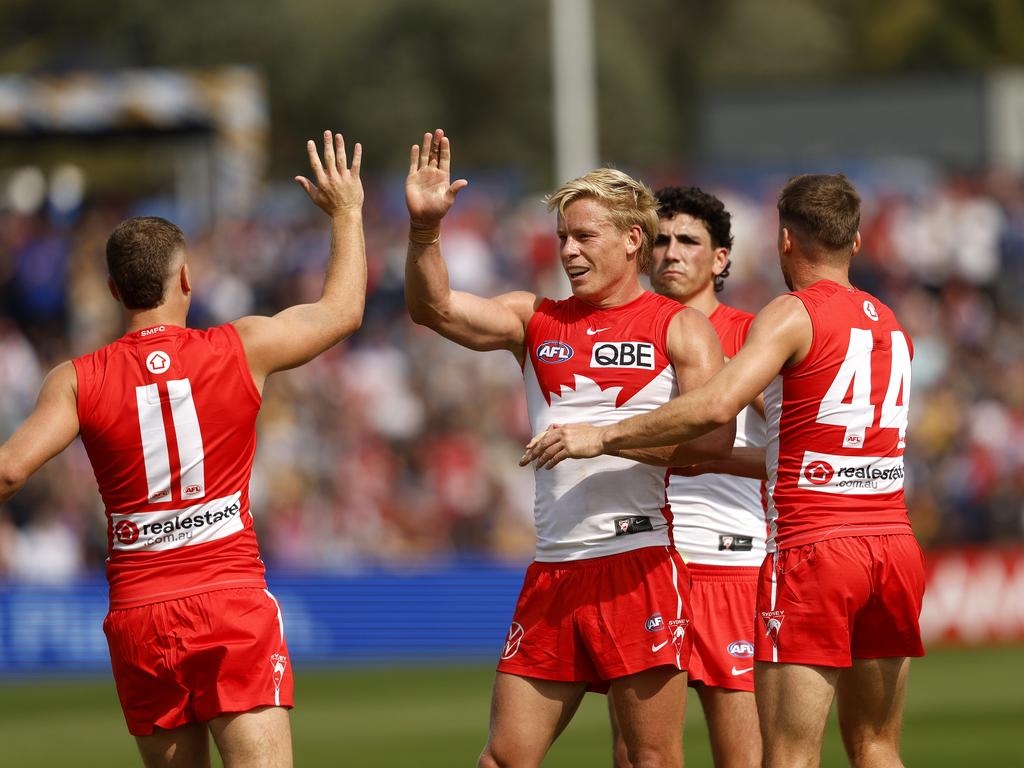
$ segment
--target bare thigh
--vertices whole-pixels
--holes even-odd
[[[213,719],[208,724],[222,759],[225,768],[292,768],[292,755],[289,712],[286,708],[269,706],[240,713],[226,714]]]
[[[639,768],[664,768],[683,766],[682,733],[686,701],[686,673],[669,666],[659,666],[639,673],[612,680],[610,691],[611,703],[624,750],[623,764]]]
[[[209,731],[204,723],[191,723],[174,729],[155,729],[153,734],[146,736],[137,736],[136,740],[145,768],[210,768]]]
[[[840,727],[846,749],[852,763],[860,768],[879,768],[902,765],[899,756],[899,744],[910,663],[907,657],[876,659],[854,659],[853,666],[840,674],[838,686],[838,708]]]
[[[555,739],[565,728],[575,713],[586,690],[586,683],[550,681],[497,672],[493,689],[488,740],[478,762],[480,766],[488,768],[532,768],[539,765]]]
[[[768,768],[800,768],[818,766],[825,727],[835,692],[840,670],[836,668],[785,663],[755,662],[755,693],[764,751],[764,765]]]
[[[761,737],[754,693],[704,685],[696,686],[708,725],[715,768],[759,768],[761,764]]]

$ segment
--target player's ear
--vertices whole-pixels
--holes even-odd
[[[180,287],[183,295],[188,296],[192,293],[190,275],[187,263],[183,263],[180,268],[179,273],[179,277]]]
[[[717,277],[724,271],[729,261],[729,251],[725,248],[717,248],[714,252],[714,259],[712,267],[712,274]]]
[[[851,253],[851,257],[857,254],[861,248],[862,242],[861,234],[858,230],[855,236]]]
[[[634,256],[639,253],[643,242],[644,236],[642,228],[638,225],[634,225],[627,231],[627,256]]]
[[[113,280],[112,277],[108,276],[107,281],[108,290],[109,290],[114,299],[120,303],[121,301],[116,285]]]

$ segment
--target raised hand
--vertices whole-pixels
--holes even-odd
[[[351,167],[347,166],[346,150],[343,135],[325,131],[323,138],[323,152],[324,158],[322,164],[314,140],[307,141],[307,150],[312,174],[315,184],[306,177],[296,175],[295,179],[314,203],[332,217],[346,211],[357,211],[361,209],[364,197],[360,176],[360,171],[362,148],[360,143],[355,143]]]
[[[422,146],[413,145],[411,149],[409,171],[405,184],[406,200],[412,225],[421,229],[436,228],[454,203],[457,193],[468,185],[468,181],[460,179],[450,183],[451,148],[449,140],[439,128],[433,133],[424,133]]]
[[[582,423],[565,425],[552,424],[544,433],[535,436],[528,444],[519,464],[525,466],[532,462],[536,463],[537,468],[551,469],[566,458],[590,458],[602,455],[604,448],[603,429]]]

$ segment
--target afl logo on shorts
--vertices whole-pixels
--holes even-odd
[[[878,322],[879,318],[877,311],[872,302],[866,299],[863,304],[863,310],[866,316],[874,322]]]
[[[129,520],[120,520],[114,527],[113,533],[116,539],[124,544],[133,544],[139,539],[139,530],[136,524]]]
[[[829,483],[834,474],[834,470],[832,466],[826,462],[820,460],[811,462],[805,469],[804,474],[805,478],[811,483],[815,485],[825,485]]]
[[[512,622],[508,632],[501,657],[502,660],[506,660],[512,657],[518,652],[520,643],[524,635],[524,629],[518,622]]]
[[[752,643],[748,641],[734,641],[727,646],[727,652],[731,655],[738,658],[751,658],[754,654],[754,647]]]
[[[646,620],[645,625],[645,629],[649,632],[655,632],[664,628],[664,621],[662,615],[659,613],[655,613]]]
[[[551,364],[564,362],[572,358],[574,354],[573,348],[567,344],[563,342],[551,340],[541,343],[538,347],[536,353],[537,358],[542,362]]]

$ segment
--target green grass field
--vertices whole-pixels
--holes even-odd
[[[337,670],[308,672],[297,677],[297,706],[292,719],[296,764],[299,768],[412,766],[422,768],[472,766],[486,735],[491,669],[477,666],[374,670]],[[996,768],[1024,765],[1024,647],[963,651],[936,651],[913,665],[906,717],[903,755],[908,766]],[[15,768],[52,767],[111,768],[140,765],[133,742],[124,727],[111,681],[94,680],[69,682],[0,683],[0,765]],[[604,697],[589,694],[575,719],[553,749],[544,765],[554,767],[611,765]],[[691,692],[684,743],[690,768],[711,765],[705,727],[696,697]],[[825,766],[846,764],[834,721],[829,728],[823,760]]]

